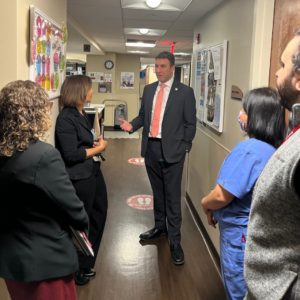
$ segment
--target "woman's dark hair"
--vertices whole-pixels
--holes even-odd
[[[249,137],[252,137],[267,143],[277,148],[281,145],[285,137],[286,132],[285,123],[285,110],[281,105],[279,101],[279,94],[275,89],[267,87],[262,88],[254,89],[248,92],[244,98],[243,103],[243,108],[248,116],[247,127],[247,133]]]
[[[74,75],[66,78],[61,88],[60,105],[66,107],[76,107],[85,103],[87,94],[88,92],[92,87],[92,81],[90,77],[83,75]]]

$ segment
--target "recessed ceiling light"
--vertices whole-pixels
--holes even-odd
[[[161,0],[146,0],[146,4],[151,8],[156,8],[161,4]]]
[[[142,34],[148,34],[149,30],[150,29],[139,29],[139,32]]]
[[[128,42],[127,41],[126,46],[133,47],[155,47],[156,44],[152,44],[142,43],[141,42],[137,43],[132,43]]]

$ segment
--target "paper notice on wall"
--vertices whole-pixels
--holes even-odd
[[[217,47],[211,50],[213,58],[214,68],[214,76],[215,80],[220,80],[221,78],[221,56],[220,47]]]
[[[220,96],[219,94],[215,94],[215,99],[214,103],[215,105],[214,110],[214,114],[213,125],[217,126],[218,128],[220,124],[220,118],[221,114],[220,109],[221,111],[221,105]]]
[[[102,72],[88,72],[88,76],[91,78],[92,82],[94,82],[103,83],[104,81],[104,73]]]
[[[204,115],[204,100],[200,100],[200,106],[198,107],[197,116],[198,119],[200,124],[203,125]]]
[[[104,82],[107,82],[111,83],[112,81],[112,74],[108,73],[105,73],[104,78]]]

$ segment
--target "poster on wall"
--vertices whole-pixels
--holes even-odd
[[[225,102],[225,93],[226,73],[227,41],[223,41],[222,43],[206,47],[197,51],[196,73],[195,86],[195,97],[200,98],[200,102],[197,106],[197,117],[201,125],[204,123],[219,132],[223,131],[224,104]],[[201,62],[199,65],[199,59]],[[198,75],[200,70],[200,76]]]
[[[29,63],[29,79],[41,85],[47,92],[51,100],[60,96],[60,91],[62,83],[65,78],[66,54],[67,29],[64,23],[61,25],[55,22],[35,7],[30,5],[30,40]]]
[[[121,84],[120,88],[123,89],[134,89],[134,72],[121,72]]]

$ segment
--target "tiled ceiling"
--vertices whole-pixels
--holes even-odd
[[[195,25],[205,14],[225,0],[162,0],[161,5],[155,9],[148,8],[145,0],[68,0],[68,12],[95,40],[105,51],[109,52],[138,54],[143,57],[140,61],[154,61],[153,58],[162,51],[169,50],[173,42],[175,42],[175,53],[180,53],[191,54],[193,46],[193,32]],[[157,45],[153,48],[133,47],[126,46],[127,39],[144,40],[155,40]],[[76,41],[72,39],[77,35],[73,34],[69,38],[67,51],[74,52]],[[138,30],[143,28],[149,29],[149,33],[145,35],[140,34]],[[182,62],[189,61],[192,56],[181,56]]]

